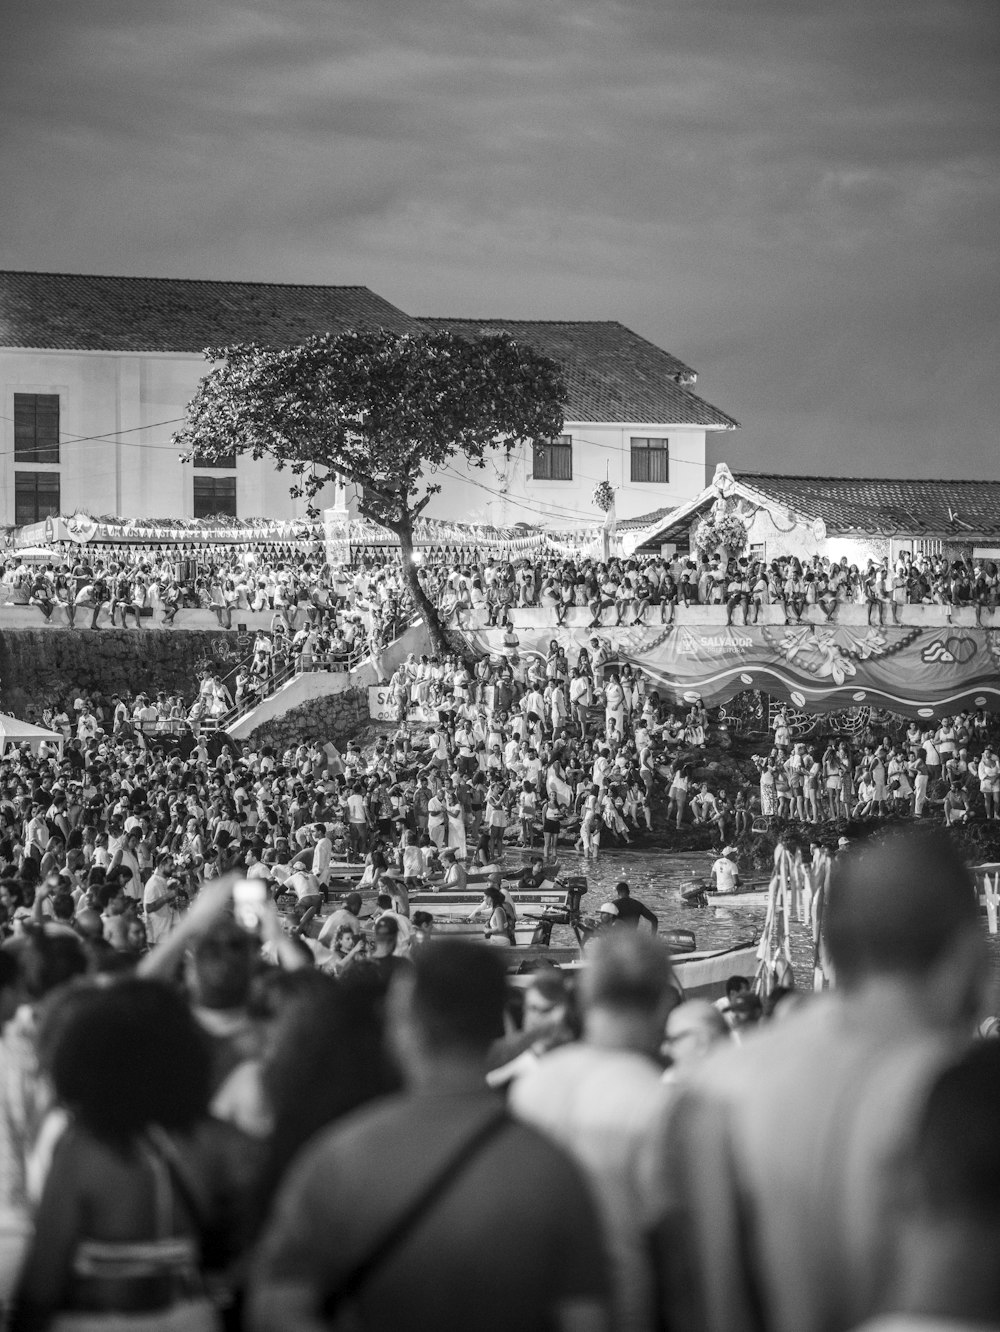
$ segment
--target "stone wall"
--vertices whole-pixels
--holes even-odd
[[[108,628],[93,631],[86,629],[61,632],[26,629],[0,631],[0,710],[24,718],[47,704],[70,704],[79,693],[104,694],[158,690],[181,693],[187,701],[193,696],[198,669],[206,661],[215,661],[225,676],[239,656],[235,632],[216,631],[126,630]]]
[[[316,740],[321,746],[331,740],[339,746],[369,723],[368,687],[349,690],[315,699],[291,709],[280,717],[267,722],[253,731],[247,741],[254,747],[271,746],[279,753],[304,741]]]

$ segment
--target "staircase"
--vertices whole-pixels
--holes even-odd
[[[423,621],[418,620],[381,651],[378,670],[369,653],[360,652],[343,662],[314,661],[304,669],[299,659],[295,659],[273,677],[267,695],[211,721],[203,720],[201,730],[222,730],[234,740],[243,740],[264,723],[275,720],[294,708],[318,698],[378,685],[390,676],[410,652],[418,654],[431,650]],[[237,664],[237,670],[251,659]]]

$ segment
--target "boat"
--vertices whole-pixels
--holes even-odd
[[[713,1000],[724,996],[726,981],[732,975],[754,976],[758,964],[756,940],[747,940],[726,948],[694,951],[673,956],[674,976],[682,988],[685,999],[702,998]]]
[[[766,884],[758,888],[722,893],[712,890],[706,890],[705,896],[707,900],[705,904],[709,906],[748,909],[758,908],[766,911],[769,899],[768,885]]]
[[[700,998],[711,1000],[724,997],[726,982],[733,974],[753,978],[758,967],[757,941],[750,939],[725,948],[675,952],[672,958],[674,977],[685,999]],[[511,983],[522,989],[530,984],[531,976],[540,966],[553,965],[564,971],[574,972],[586,966],[586,956],[578,949],[553,947],[545,948],[509,948],[505,958]]]
[[[423,888],[409,891],[407,896],[411,909],[430,910],[433,914],[439,909],[453,909],[463,906],[471,908],[480,904],[484,897],[483,888],[472,887],[460,889],[429,889]],[[517,906],[550,907],[562,906],[566,900],[566,891],[553,887],[543,887],[536,890],[518,891],[513,889],[509,894]]]
[[[469,921],[464,916],[435,916],[433,930],[434,937],[442,936],[466,938],[474,942],[482,942],[485,936],[484,921]],[[526,918],[519,918],[514,925],[515,944],[509,946],[509,951],[517,950],[540,949],[547,954],[549,950],[547,932],[544,928],[544,923]]]
[[[517,908],[563,909],[571,913],[579,913],[581,903],[589,888],[586,876],[568,875],[563,878],[546,879],[536,888],[520,889],[508,886],[507,892]],[[407,897],[411,910],[426,910],[435,915],[441,911],[465,908],[469,910],[483,902],[485,886],[474,882],[458,889],[430,886],[408,890]]]
[[[745,879],[737,890],[732,892],[720,892],[705,880],[693,880],[678,889],[678,895],[682,906],[693,908],[701,908],[711,905],[721,905],[736,908],[759,908],[766,909],[769,898],[770,878]]]
[[[329,875],[330,881],[345,882],[358,882],[364,875],[367,867],[363,862],[343,861],[341,862],[332,862],[329,869]]]

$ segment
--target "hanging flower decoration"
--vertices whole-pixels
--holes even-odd
[[[614,503],[614,490],[609,481],[606,480],[597,484],[593,493],[593,501],[596,506],[605,513],[609,511]]]
[[[693,534],[694,544],[700,552],[710,553],[724,546],[733,555],[738,556],[745,550],[748,542],[748,531],[744,522],[734,514],[728,513],[719,517],[708,515],[698,523]]]

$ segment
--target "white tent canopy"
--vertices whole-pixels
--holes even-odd
[[[35,754],[39,753],[41,745],[46,742],[50,745],[54,745],[59,756],[63,754],[64,738],[62,734],[4,714],[0,714],[0,755],[6,754],[9,748],[17,748],[27,743]]]

